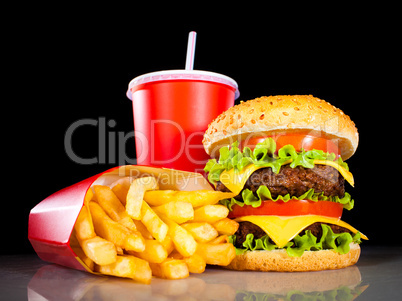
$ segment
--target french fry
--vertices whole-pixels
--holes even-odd
[[[189,276],[189,271],[187,265],[184,261],[177,259],[167,258],[166,260],[161,263],[150,263],[150,266],[152,270],[152,274],[155,276],[162,278],[169,279],[181,279],[185,278]]]
[[[179,252],[175,251],[170,254],[169,258],[179,259],[183,260],[186,263],[190,273],[202,273],[204,272],[206,267],[206,263],[205,261],[199,254],[195,253],[192,256],[188,257],[183,257]]]
[[[187,191],[163,190],[145,191],[144,200],[152,206],[158,206],[174,201],[178,201],[187,202],[191,203],[193,207],[197,207],[216,204],[220,200],[230,198],[234,196],[234,194],[225,192],[207,190]]]
[[[239,224],[235,221],[228,218],[224,218],[212,224],[214,228],[218,231],[219,234],[232,235],[238,230]]]
[[[91,215],[87,206],[84,205],[81,210],[79,214],[76,222],[74,226],[75,231],[77,239],[81,241],[92,238],[96,236],[94,228],[92,221]]]
[[[109,216],[113,220],[120,223],[127,228],[134,231],[137,229],[133,221],[129,216],[125,208],[122,204],[118,198],[111,189],[107,186],[95,185],[93,189],[95,193],[95,199],[104,210]]]
[[[174,244],[171,237],[168,235],[167,234],[165,238],[161,243],[164,247],[166,249],[168,256],[174,249]]]
[[[124,177],[112,183],[110,186],[115,195],[117,196],[121,203],[125,206],[126,204],[126,198],[133,178],[129,177]]]
[[[111,242],[104,239],[98,236],[93,237],[95,238],[88,239],[81,242],[82,249],[87,256],[97,264],[101,265],[105,265],[110,264],[116,261],[117,255],[115,245]]]
[[[93,192],[92,189],[88,189],[84,199],[84,205],[87,206],[88,206],[89,202],[92,200],[94,195],[93,196]]]
[[[166,235],[168,232],[168,227],[152,209],[151,209],[147,203],[143,202],[143,204],[141,210],[141,216],[142,216],[141,220],[147,229],[151,234],[157,241],[161,242],[165,239]]]
[[[205,270],[206,266],[206,262],[199,254],[195,253],[192,256],[183,258],[183,260],[187,265],[190,273],[203,273]]]
[[[226,266],[235,258],[236,254],[235,248],[232,243],[217,244],[203,243],[199,243],[197,247],[197,253],[205,260],[207,264],[216,265]]]
[[[164,261],[167,258],[168,254],[166,250],[162,244],[155,240],[145,240],[145,250],[142,252],[136,252],[128,251],[128,253],[152,263],[160,263]]]
[[[177,251],[185,257],[191,256],[195,253],[197,246],[196,242],[192,235],[186,230],[175,222],[164,216],[161,216],[162,220],[168,225],[168,235],[170,236]]]
[[[84,205],[78,217],[71,237],[70,244],[83,264],[90,270],[109,275],[130,278],[142,283],[150,283],[152,275],[168,279],[180,279],[188,277],[190,273],[204,273],[207,264],[228,265],[235,256],[235,247],[228,242],[228,235],[232,235],[238,230],[238,223],[227,218],[228,208],[217,204],[219,200],[233,197],[233,193],[226,193],[207,190],[188,191],[159,190],[158,183],[154,177],[133,178],[125,177],[116,181],[109,186],[95,185],[88,190],[84,200]]]
[[[130,278],[142,283],[147,284],[151,283],[152,273],[148,262],[142,259],[129,255],[119,255],[114,263],[106,265],[96,266],[95,270],[103,274],[120,277]]]
[[[186,258],[176,250],[173,250],[169,256],[169,258],[177,259],[181,259],[180,260],[184,258]]]
[[[223,234],[224,235],[221,235],[215,238],[208,242],[210,244],[219,244],[228,243],[229,241],[229,239],[227,235]]]
[[[153,239],[153,237],[142,222],[138,220],[133,220],[134,224],[136,225],[137,231],[141,233],[141,234],[144,238],[145,239]]]
[[[112,220],[105,212],[98,203],[92,202],[88,205],[90,205],[90,210],[92,215],[95,232],[100,236],[114,243],[118,247],[123,249],[135,251],[140,252],[145,249],[145,245],[144,240],[139,232],[131,231],[120,224]]]
[[[93,196],[92,191],[89,189],[84,200],[84,205],[81,210],[75,224],[73,233],[70,239],[70,245],[76,254],[91,271],[94,269],[94,262],[100,264],[108,264],[114,262],[116,259],[116,249],[113,243],[96,236],[89,208],[86,204],[88,205]]]
[[[94,269],[94,265],[95,265],[93,260],[88,257],[83,250],[79,247],[74,247],[72,248],[74,252],[79,258],[88,268],[91,271],[95,270]]]
[[[138,231],[131,231],[131,232],[128,236],[125,242],[124,249],[128,251],[133,250],[131,251],[136,251],[140,252],[144,250],[145,248],[144,238],[142,236]]]
[[[216,229],[210,224],[205,222],[198,222],[194,223],[192,222],[188,222],[190,223],[185,223],[181,225],[184,228],[192,235],[197,242],[205,243],[217,237],[218,233]]]
[[[228,208],[222,205],[205,205],[194,210],[194,217],[193,222],[201,222],[214,223],[221,219],[226,218],[229,212]]]
[[[141,219],[141,209],[143,202],[144,195],[145,191],[149,190],[158,189],[158,183],[154,177],[145,177],[139,178],[134,180],[131,184],[127,194],[126,201],[126,210],[129,216],[134,219],[139,220]]]
[[[179,201],[173,201],[175,202],[171,202],[161,205],[162,206],[152,207],[152,209],[159,215],[165,215],[165,216],[179,224],[181,224],[185,222],[194,218],[194,211],[192,206],[190,203]]]

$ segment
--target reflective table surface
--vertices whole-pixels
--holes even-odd
[[[280,300],[402,300],[402,247],[382,247],[362,246],[362,254],[358,263],[354,266],[345,269],[328,271],[296,273],[284,273],[244,272],[230,271],[220,268],[210,267],[202,274],[191,274],[189,278],[180,280],[166,280],[153,278],[151,285],[139,284],[127,279],[98,276],[52,264],[44,262],[35,255],[16,255],[0,256],[0,300],[156,300]]]

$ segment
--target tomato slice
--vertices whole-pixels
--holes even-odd
[[[342,204],[329,201],[323,201],[295,200],[293,199],[286,202],[282,201],[275,201],[267,200],[263,201],[260,207],[255,208],[250,205],[245,205],[242,207],[236,204],[232,206],[232,211],[230,211],[228,217],[233,218],[251,215],[265,215],[288,216],[311,215],[319,215],[341,219],[343,208]]]
[[[335,142],[330,139],[323,137],[319,137],[315,135],[309,134],[291,133],[286,134],[271,136],[275,141],[277,145],[277,150],[288,144],[293,145],[297,151],[301,151],[302,147],[306,151],[314,149],[321,150],[325,152],[334,153],[338,157],[340,153],[339,149]],[[239,148],[242,149],[247,146],[251,149],[255,148],[256,144],[263,142],[268,136],[264,137],[251,137],[244,140],[240,141]]]

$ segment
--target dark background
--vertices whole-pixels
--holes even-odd
[[[344,212],[343,219],[370,237],[369,245],[388,245],[401,244],[396,235],[400,216],[397,197],[399,177],[397,169],[388,169],[392,165],[398,165],[398,130],[394,124],[399,115],[398,100],[392,91],[400,77],[395,52],[397,47],[393,21],[382,16],[381,11],[372,10],[363,12],[358,8],[347,7],[315,8],[301,12],[298,7],[277,9],[255,7],[249,11],[231,7],[221,11],[209,6],[207,11],[194,10],[190,13],[171,13],[162,9],[161,14],[138,8],[125,8],[115,11],[105,7],[101,10],[74,8],[35,8],[32,14],[27,7],[22,14],[17,12],[6,33],[3,60],[5,80],[2,85],[7,97],[3,103],[3,162],[7,179],[3,184],[3,203],[1,252],[6,254],[34,252],[26,236],[29,210],[52,193],[114,166],[116,162],[88,165],[78,164],[70,159],[64,150],[64,137],[69,126],[82,118],[114,120],[116,125],[109,131],[128,133],[134,130],[131,103],[125,95],[129,81],[139,75],[154,71],[184,68],[188,33],[191,29],[198,33],[194,69],[220,72],[237,80],[241,94],[237,102],[265,95],[288,94],[310,94],[328,101],[351,116],[359,131],[360,143],[356,154],[347,161],[355,178],[355,188],[347,186],[347,190],[355,200],[355,208],[350,212]],[[88,158],[98,156],[98,133],[96,127],[86,126],[73,135],[73,149],[79,156]],[[131,158],[135,158],[135,142],[130,138],[123,151]]]

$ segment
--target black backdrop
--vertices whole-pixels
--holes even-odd
[[[396,139],[399,132],[391,125],[397,119],[399,108],[392,108],[392,102],[397,101],[390,92],[398,75],[390,76],[390,68],[397,63],[392,54],[392,40],[383,33],[392,31],[392,24],[381,22],[360,13],[358,9],[327,11],[313,10],[309,13],[286,10],[270,10],[258,12],[257,6],[251,15],[237,10],[235,14],[227,12],[225,20],[211,9],[201,17],[178,18],[166,13],[162,19],[143,10],[111,12],[83,11],[77,8],[70,11],[58,10],[17,16],[16,24],[23,25],[8,34],[7,51],[4,62],[7,66],[5,86],[8,108],[3,103],[3,122],[4,144],[3,163],[7,168],[8,181],[4,184],[2,253],[29,253],[33,251],[27,239],[27,223],[30,209],[47,196],[56,191],[118,164],[115,160],[107,160],[98,164],[84,165],[74,162],[65,151],[64,139],[69,126],[82,119],[103,120],[112,124],[107,130],[126,134],[134,130],[131,103],[125,95],[129,81],[136,76],[153,71],[184,68],[188,31],[195,30],[198,34],[194,69],[218,72],[229,76],[237,81],[241,95],[237,102],[265,95],[286,94],[310,94],[328,101],[350,115],[360,132],[360,143],[357,152],[348,162],[356,182],[355,188],[347,187],[355,201],[355,208],[350,212],[345,212],[343,218],[368,236],[371,240],[366,244],[395,244],[399,242],[395,233],[400,215],[396,200],[398,175],[389,173],[387,167],[398,162]],[[86,126],[77,131],[72,140],[73,150],[82,157],[89,158],[98,155],[99,134],[96,127]],[[129,139],[122,150],[116,143],[115,149],[126,154],[129,161],[135,158],[134,139]]]

